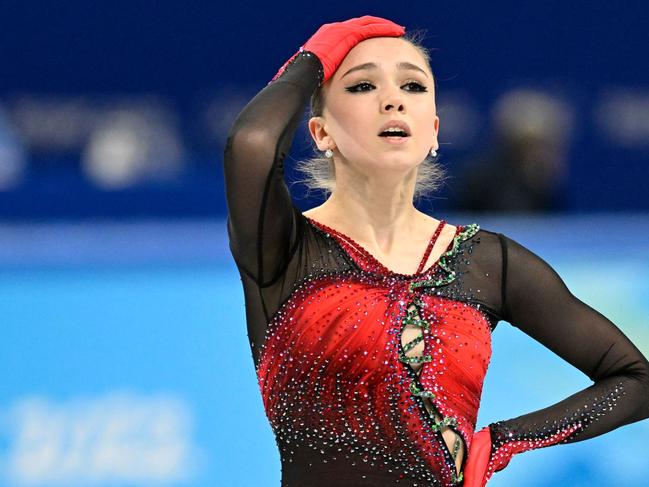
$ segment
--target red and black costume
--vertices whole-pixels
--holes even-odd
[[[545,261],[507,236],[471,224],[458,225],[454,240],[433,266],[422,268],[444,222],[440,223],[417,273],[408,276],[390,271],[352,239],[305,216],[293,204],[284,180],[283,163],[306,103],[322,79],[322,67],[317,57],[303,51],[244,108],[233,126],[224,155],[230,247],[241,276],[245,296],[248,333],[264,405],[281,454],[283,486],[461,486],[463,469],[457,470],[453,458],[459,443],[446,443],[441,432],[449,427],[470,453],[484,378],[491,358],[491,335],[500,319],[511,323],[586,374],[594,384],[550,407],[489,425],[492,444],[488,477],[505,467],[515,453],[556,444],[585,440],[649,416],[649,362],[610,320],[571,294],[560,277]],[[420,336],[404,344],[402,333],[405,326],[420,328]]]

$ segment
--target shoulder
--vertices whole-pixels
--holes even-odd
[[[506,236],[492,229],[482,227],[478,222],[472,222],[458,225],[458,232],[456,236],[455,248],[465,256],[464,259],[472,262],[474,266],[485,267],[493,269],[501,267],[506,253]]]
[[[498,255],[505,259],[513,253],[521,253],[535,255],[532,251],[518,241],[507,233],[500,232],[493,229],[483,227],[476,223],[467,224],[465,228],[475,228],[470,232],[470,236],[467,240],[478,245],[476,246],[484,252],[494,256]]]
[[[522,244],[508,234],[489,228],[484,227],[478,223],[471,223],[463,225],[471,241],[475,243],[480,243],[484,247],[498,247],[506,251],[507,248],[526,249]]]
[[[510,270],[519,269],[523,272],[527,272],[533,268],[551,268],[547,260],[533,249],[506,233],[499,232],[489,229],[481,228],[475,234],[471,241],[480,245],[474,246],[473,254],[474,258],[491,261],[494,265],[496,261],[500,261],[505,270]]]
[[[505,236],[500,233],[484,227],[478,222],[471,222],[469,223],[461,224],[457,225],[458,231],[458,237],[463,241],[469,241],[476,244],[480,244],[484,247],[491,246],[500,246],[502,238]]]

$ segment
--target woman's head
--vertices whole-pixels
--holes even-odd
[[[411,38],[380,37],[364,40],[351,49],[332,77],[315,92],[312,98],[309,130],[318,150],[332,149],[336,165],[344,164],[356,172],[369,176],[379,171],[392,173],[396,178],[417,174],[416,195],[437,189],[443,175],[442,169],[430,160],[425,161],[431,149],[438,149],[439,119],[436,114],[435,97],[435,82],[426,50]],[[335,187],[334,162],[321,157],[300,164],[300,169],[307,174],[307,185],[332,192]],[[406,123],[409,137],[398,139],[401,143],[379,135],[386,123],[394,121]]]

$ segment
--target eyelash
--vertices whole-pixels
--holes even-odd
[[[370,90],[362,90],[357,88],[362,86],[367,85],[374,87],[371,83],[364,81],[350,87],[346,88],[346,91],[353,93],[359,93],[368,91]],[[405,84],[404,86],[413,85],[417,86],[417,89],[413,90],[407,90],[412,91],[416,93],[422,93],[428,91],[426,87],[418,82],[412,81]]]

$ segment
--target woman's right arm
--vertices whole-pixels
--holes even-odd
[[[295,56],[281,74],[257,94],[239,114],[229,132],[224,157],[224,168],[226,195],[228,210],[228,231],[231,252],[238,266],[261,286],[272,281],[287,265],[296,237],[294,230],[296,224],[293,204],[284,179],[283,162],[290,148],[293,137],[306,103],[322,79],[322,65],[316,56],[308,52],[301,52]]]
[[[276,74],[272,82],[253,98],[236,119],[228,135],[224,161],[226,196],[228,208],[228,230],[231,251],[238,266],[261,286],[272,283],[283,272],[291,257],[298,237],[296,233],[296,213],[284,177],[283,162],[290,148],[291,142],[306,103],[319,84],[328,81],[347,54],[359,42],[370,37],[399,36],[404,35],[404,28],[388,20],[370,15],[339,22],[324,24]]]

